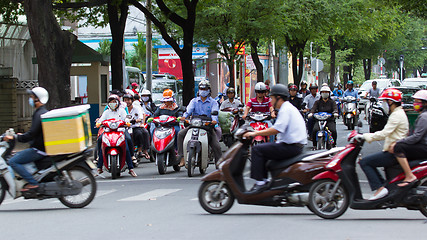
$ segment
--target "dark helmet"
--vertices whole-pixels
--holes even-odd
[[[373,85],[377,85],[377,81],[373,81],[372,84]]]
[[[290,84],[289,89],[290,90],[296,90],[297,92],[298,88],[295,84]]]
[[[124,94],[123,97],[123,99],[127,98],[133,100],[134,100],[134,97],[130,94]]]
[[[310,90],[313,89],[318,89],[318,86],[315,84],[311,84],[309,88]]]
[[[305,85],[306,85],[308,84],[304,81],[303,80],[300,84],[300,86]]]
[[[235,89],[230,87],[231,88],[228,88],[226,92],[227,94],[230,93],[234,93],[235,95]]]
[[[285,99],[286,99],[290,96],[288,88],[285,85],[281,84],[277,84],[273,86],[270,91],[270,96],[279,96]]]

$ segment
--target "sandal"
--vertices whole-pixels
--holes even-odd
[[[414,184],[418,182],[418,179],[416,179],[412,181],[400,181],[402,182],[396,185],[401,188],[407,187],[410,187],[414,185]],[[403,184],[405,185],[402,185]]]
[[[137,174],[132,170],[134,169],[130,169],[129,172],[129,174],[133,177],[137,177]]]
[[[39,187],[39,185],[36,185],[26,184],[22,190],[21,188],[21,192],[36,191],[37,191],[37,190]]]

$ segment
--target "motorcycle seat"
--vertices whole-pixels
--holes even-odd
[[[399,164],[395,164],[395,165],[385,168],[384,169],[386,174],[386,178],[389,179],[391,179],[404,172]],[[421,160],[412,160],[408,161],[410,168],[413,168],[419,165],[421,164],[419,163],[426,162],[427,160],[427,159],[423,159]]]
[[[324,152],[327,150],[315,150],[317,151],[313,151],[302,153],[294,157],[282,160],[283,161],[278,161],[268,160],[266,166],[267,170],[272,171],[274,170],[286,168],[298,162],[304,161],[303,160],[304,158],[309,156],[312,155]]]

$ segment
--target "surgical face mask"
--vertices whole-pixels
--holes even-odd
[[[329,97],[329,93],[321,93],[322,98],[327,99]]]
[[[423,110],[423,103],[418,102],[414,102],[413,104],[414,108],[415,111],[420,112]]]
[[[35,107],[35,103],[33,98],[29,98],[29,105],[33,107]]]
[[[200,90],[199,93],[200,96],[203,97],[207,97],[209,94],[209,90]]]
[[[118,104],[115,100],[114,102],[111,102],[107,105],[109,105],[110,109],[115,110],[117,108]]]
[[[388,114],[389,114],[390,108],[389,104],[388,104],[387,100],[384,100],[382,103],[382,107],[385,113]]]
[[[142,97],[142,100],[145,102],[149,101],[149,97],[144,97],[146,96]]]

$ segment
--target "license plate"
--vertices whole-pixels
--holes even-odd
[[[87,158],[86,162],[91,169],[95,169],[96,167],[92,161],[88,159]]]

